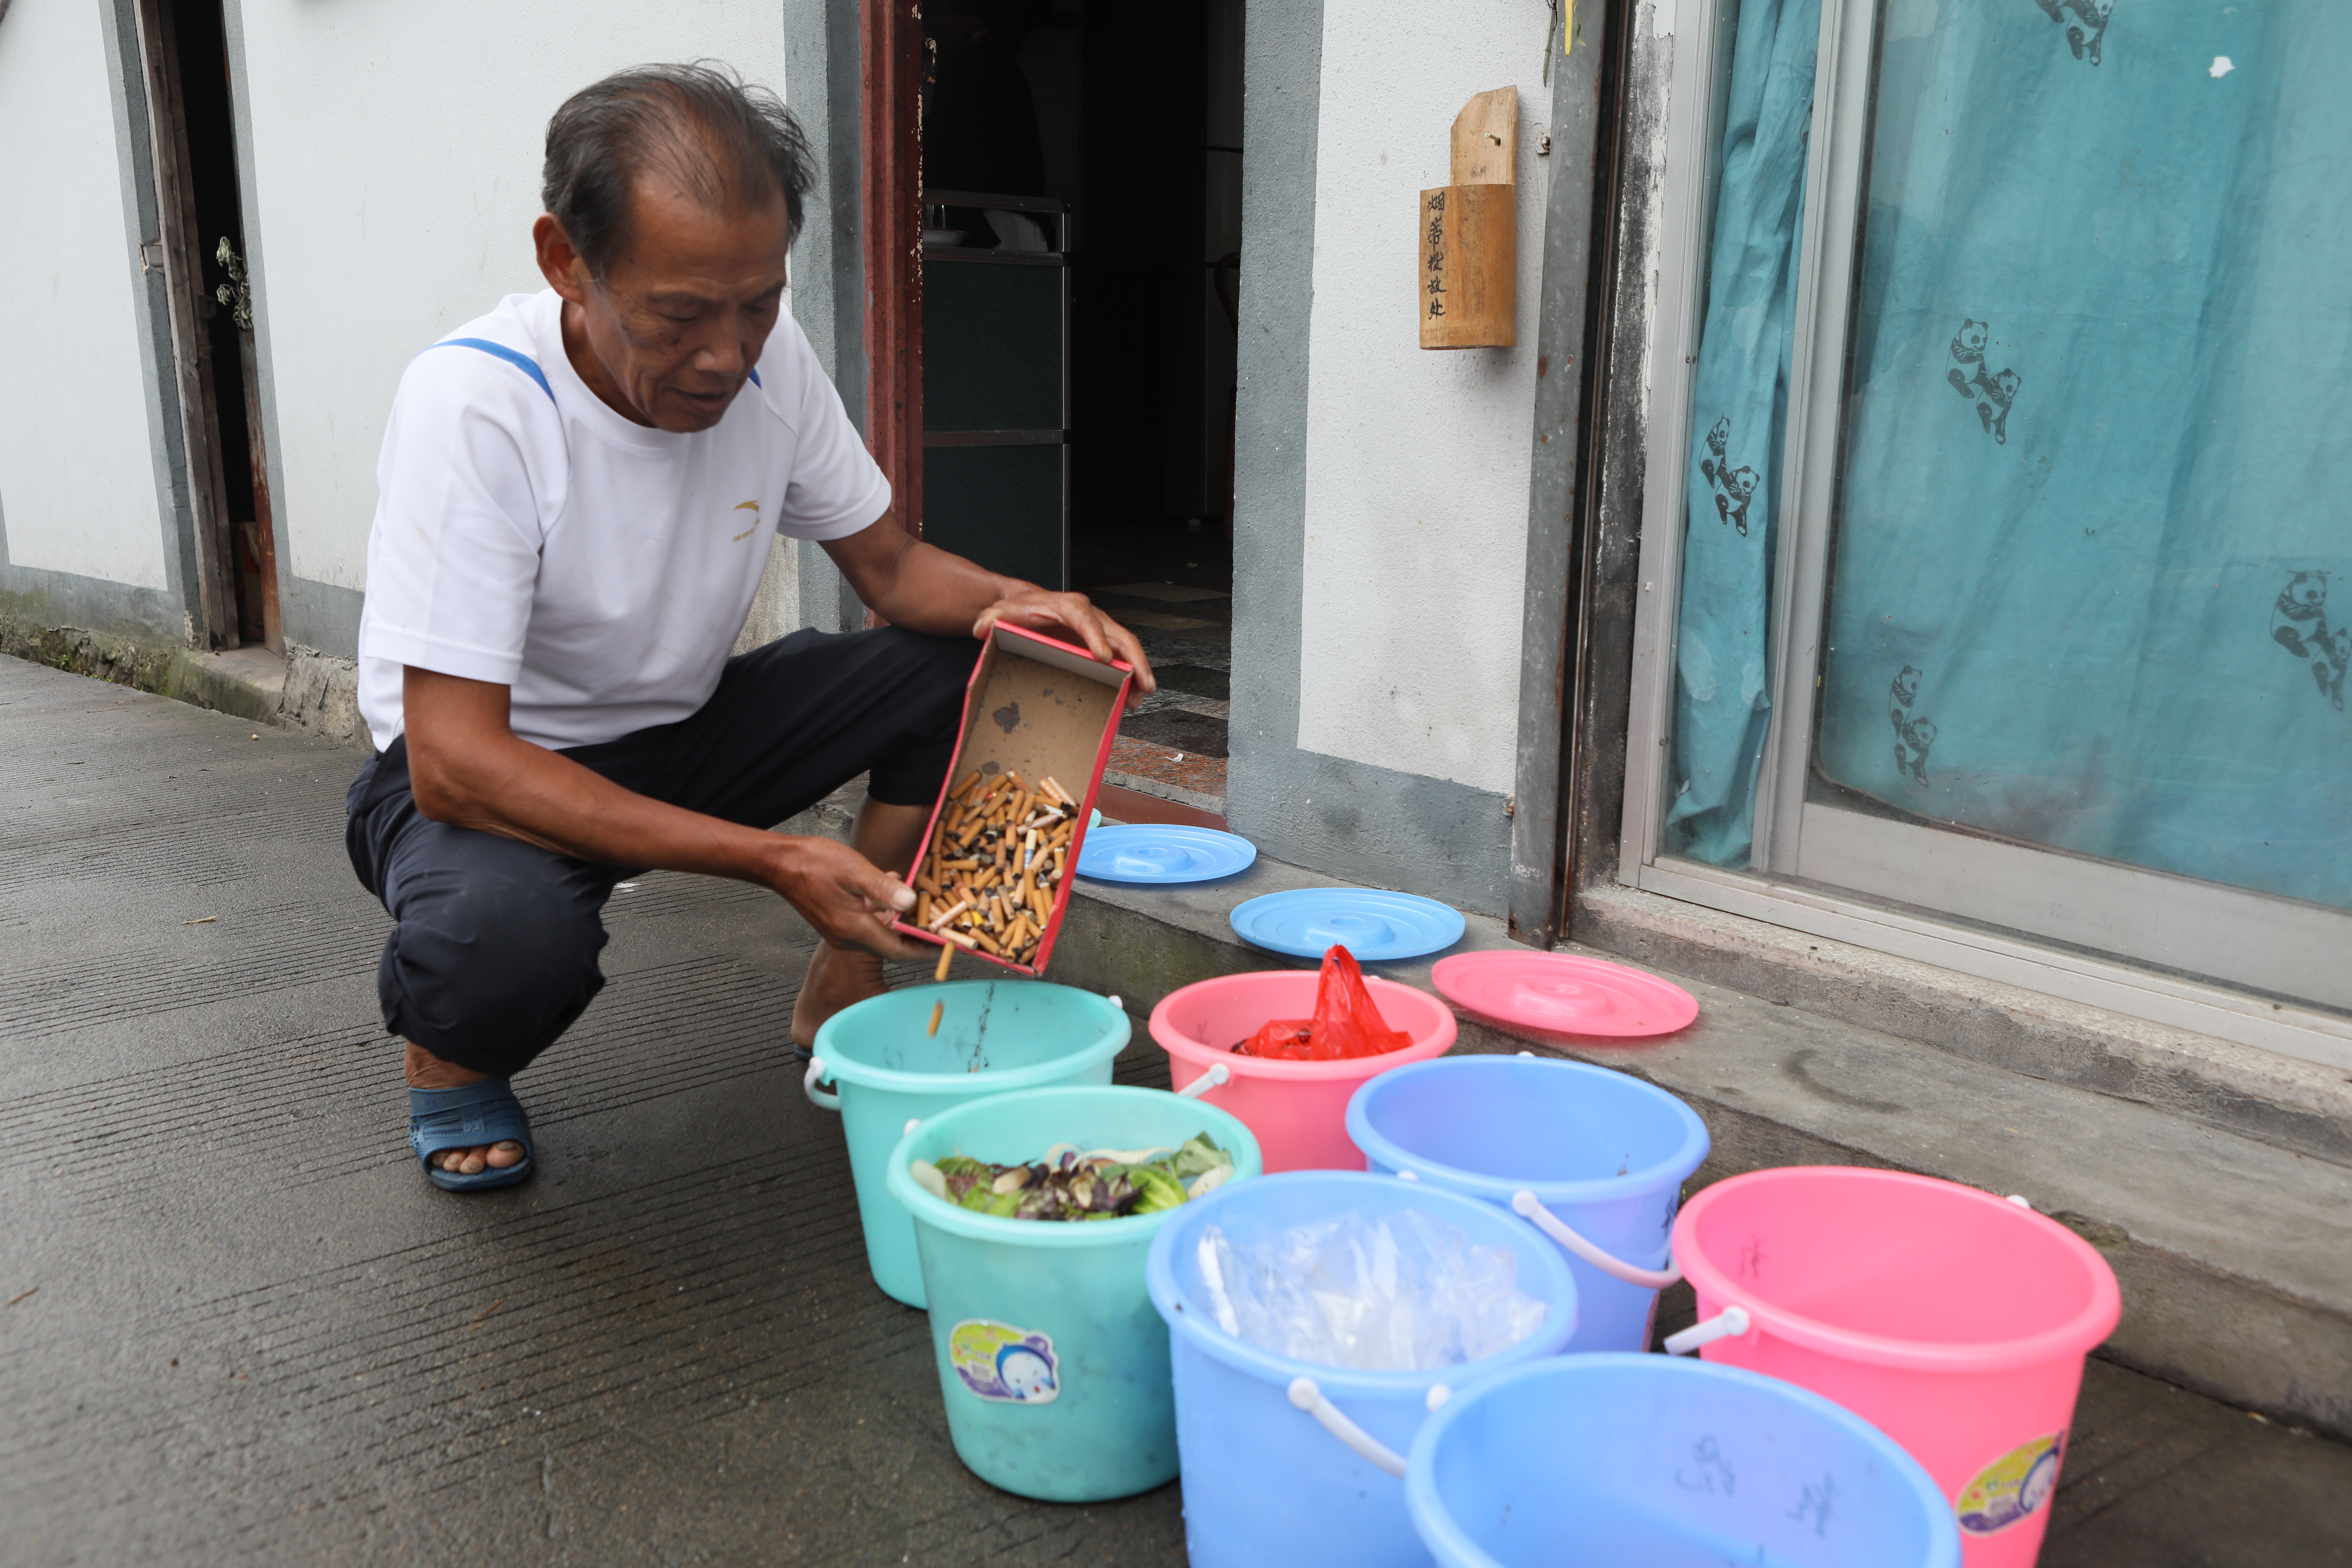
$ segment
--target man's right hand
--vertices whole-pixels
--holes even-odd
[[[850,847],[824,838],[788,837],[729,822],[638,795],[566,757],[512,734],[509,688],[409,667],[404,673],[404,710],[412,790],[419,810],[433,820],[506,837],[593,863],[721,876],[765,885],[786,899],[827,942],[898,959],[926,959],[934,951],[892,933],[889,921],[916,902],[914,891]]]
[[[912,960],[931,958],[937,950],[902,937],[892,929],[892,921],[914,909],[918,895],[896,875],[883,872],[855,849],[828,838],[769,836],[779,844],[774,872],[761,880],[790,901],[822,938],[836,946],[858,948],[887,959]]]

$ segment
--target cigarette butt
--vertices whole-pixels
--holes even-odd
[[[973,771],[950,791],[950,798],[957,798],[965,795],[980,782],[982,775],[978,771]]]
[[[943,945],[934,973],[935,983],[944,983],[947,978],[955,949],[952,945]],[[931,1032],[936,1035],[938,1021],[938,1015],[935,1009]]]
[[[1026,792],[1029,787],[1016,772],[1008,771],[1004,776],[1015,788]]]
[[[938,934],[950,942],[969,951],[974,950],[978,944],[971,936],[950,928],[944,928]]]
[[[975,932],[971,940],[973,945],[983,951],[999,957],[1003,956],[1003,948],[995,941],[984,933]]]
[[[971,900],[967,898],[953,906],[939,913],[924,923],[931,929],[938,930],[971,906]]]
[[[943,1003],[935,1003],[930,1016],[927,1033],[934,1037],[938,1033],[943,1015]],[[942,969],[945,962],[952,952],[953,949],[944,949],[942,954]]]
[[[916,924],[928,928],[933,910],[933,900],[928,893],[919,893],[916,916]]]

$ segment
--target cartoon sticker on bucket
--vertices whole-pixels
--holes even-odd
[[[979,1398],[994,1402],[1042,1405],[1055,1400],[1060,1391],[1058,1363],[1050,1336],[989,1320],[970,1320],[958,1323],[948,1337],[950,1363],[965,1386]]]
[[[2062,1431],[2038,1437],[2005,1454],[1981,1470],[1958,1498],[1955,1509],[1961,1530],[1973,1536],[1992,1535],[2027,1519],[2043,1508],[2054,1491],[2066,1433]]]

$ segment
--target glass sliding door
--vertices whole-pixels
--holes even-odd
[[[1720,570],[1683,567],[1674,756],[1659,850],[1746,873],[2323,1009],[2352,1011],[2352,510],[2341,500],[2352,474],[2352,184],[2340,171],[2352,134],[2352,5],[2336,1],[1831,0],[1822,32],[1808,245],[1786,384],[1785,468],[1778,535],[1733,589],[1769,598],[1768,731],[1746,755],[1700,750],[1693,681],[1719,682],[1723,658],[1692,632],[1722,620]],[[1709,766],[1755,777],[1750,830],[1675,836],[1673,813]],[[1723,431],[1697,410],[1688,441],[1701,501]],[[1733,543],[1690,506],[1685,559]],[[1748,489],[1773,467],[1745,459]]]

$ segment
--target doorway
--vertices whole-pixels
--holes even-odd
[[[1110,766],[1111,816],[1222,825],[1231,670],[1234,441],[1241,254],[1244,0],[1178,0],[1150,7],[1110,0],[936,0],[923,7],[921,370],[923,536],[995,568],[1087,593],[1142,638],[1162,689],[1125,720]]]
[[[233,104],[222,0],[140,0],[139,11],[155,155],[153,161],[196,542],[199,640],[216,649],[259,646],[282,653],[273,520],[263,434]]]

